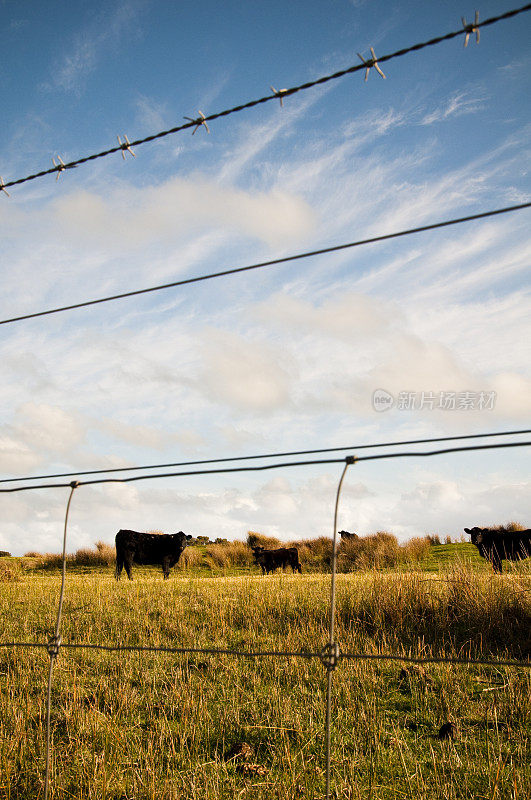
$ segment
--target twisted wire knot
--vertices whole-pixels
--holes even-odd
[[[319,657],[321,661],[328,670],[334,670],[337,666],[339,660],[341,656],[339,645],[334,642],[332,643],[328,643],[322,650]]]
[[[50,658],[54,658],[58,656],[61,643],[62,639],[60,635],[56,636],[52,636],[49,640],[47,646],[47,651],[50,657]]]

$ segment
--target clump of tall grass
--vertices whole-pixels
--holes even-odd
[[[261,546],[267,549],[275,549],[286,545],[280,541],[280,540],[274,537],[270,537],[254,531],[248,531],[246,543],[249,548],[253,548],[257,546]]]
[[[390,569],[402,564],[406,565],[417,564],[428,556],[431,544],[428,538],[414,538],[401,545],[393,534],[384,531],[380,531],[372,535],[344,540],[341,543],[338,556],[337,568],[339,572],[347,572],[359,570]]]
[[[373,535],[342,541],[338,559],[338,571],[347,572],[356,569],[374,569],[389,568],[396,565],[399,559],[399,546],[396,537],[384,531],[380,531]]]
[[[110,566],[114,564],[116,560],[115,551],[114,547],[102,541],[97,541],[94,549],[82,548],[77,550],[70,563],[76,566]]]
[[[504,532],[516,532],[526,530],[526,526],[525,526],[520,523],[516,521],[509,521],[508,523],[501,525],[494,526],[493,529],[498,530]]]
[[[207,546],[204,557],[204,561],[207,566],[219,568],[240,567],[250,567],[253,562],[253,555],[251,549],[244,542],[235,541],[235,542],[224,544],[211,544]]]
[[[203,553],[201,549],[193,546],[187,546],[183,551],[175,568],[180,571],[185,571],[197,569],[201,566],[203,559]]]
[[[0,561],[0,582],[5,583],[12,583],[20,580],[23,572],[22,566],[19,561],[12,559],[8,560],[3,558]]]
[[[80,567],[93,567],[112,566],[115,562],[115,547],[102,541],[98,541],[93,549],[89,548],[80,548],[73,554],[67,554],[66,559],[67,567],[71,566]],[[26,565],[34,569],[47,570],[62,569],[62,555],[58,553],[41,553],[34,551],[30,551],[24,554],[24,559],[31,559],[31,563]]]
[[[347,581],[356,580],[355,584],[343,583],[338,593],[338,615],[344,628],[372,638],[381,646],[401,647],[406,651],[417,648],[420,642],[433,653],[444,650],[455,655],[476,656],[482,653],[510,653],[513,657],[528,658],[531,648],[531,615],[530,600],[525,575],[517,575],[509,580],[489,574],[474,573],[461,565],[439,577],[427,577],[420,572],[397,573],[368,572],[345,577]]]
[[[297,547],[300,561],[306,571],[317,572],[327,572],[331,569],[333,546],[332,538],[322,536],[312,540],[293,541],[288,545]]]

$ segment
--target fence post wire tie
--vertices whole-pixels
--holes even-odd
[[[205,116],[201,110],[198,110],[199,117],[194,119],[186,116],[184,118],[195,124],[196,126],[192,132],[193,136],[197,130],[203,125],[206,129],[207,133],[210,133],[206,120]]]
[[[127,135],[124,134],[124,142],[122,142],[120,137],[118,134],[117,139],[121,149],[122,158],[125,160],[125,151],[128,151],[134,158],[136,155],[131,148]]]
[[[358,52],[357,54],[365,66],[366,68],[364,80],[367,81],[370,69],[374,67],[384,80],[386,76],[381,69],[377,62],[377,59],[373,47],[369,47],[372,55],[372,59],[367,60]]]
[[[467,47],[469,39],[471,33],[476,33],[476,43],[479,44],[480,40],[479,17],[479,13],[476,9],[475,14],[475,19],[474,23],[467,24],[465,17],[461,17],[464,30],[466,35],[465,36],[464,47]]]
[[[319,656],[320,660],[327,669],[329,671],[335,670],[341,656],[340,648],[337,642],[328,642],[323,648]]]
[[[53,635],[49,640],[46,648],[49,655],[51,659],[57,658],[59,651],[60,645],[61,647],[62,637],[59,635]]]

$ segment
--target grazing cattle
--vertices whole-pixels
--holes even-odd
[[[299,561],[297,548],[293,547],[289,548],[282,548],[270,550],[266,550],[261,546],[252,547],[255,563],[261,567],[263,574],[270,573],[280,567],[283,568],[291,566],[293,572],[297,571],[302,574],[301,565]]]
[[[139,565],[162,565],[164,580],[169,578],[170,569],[177,563],[191,535],[186,535],[181,531],[171,535],[158,535],[121,529],[115,536],[116,550],[116,577],[118,581],[124,566],[129,579],[132,580],[132,566],[133,562]]]
[[[531,530],[517,531],[508,531],[475,527],[471,529],[464,528],[465,533],[471,536],[471,541],[477,548],[481,556],[491,562],[495,572],[502,573],[502,560],[518,560],[528,558],[531,554]]]
[[[340,536],[342,540],[354,540],[359,539],[359,537],[356,533],[343,530],[339,532],[339,536]]]

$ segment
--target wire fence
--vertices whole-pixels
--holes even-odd
[[[479,451],[531,445],[531,441],[520,442],[506,442],[448,448],[433,451],[389,453],[358,457],[350,455],[343,459],[279,464],[262,467],[241,467],[230,469],[196,471],[191,473],[173,473],[138,476],[123,479],[113,478],[112,482],[126,482],[161,477],[246,471],[250,469],[284,468],[303,465],[318,464],[343,463],[343,468],[337,488],[334,510],[329,615],[329,639],[322,649],[311,652],[304,650],[252,650],[212,647],[172,647],[152,645],[140,645],[63,642],[61,635],[62,612],[66,583],[66,549],[69,512],[75,491],[82,485],[107,483],[109,479],[99,479],[85,482],[73,481],[68,484],[50,484],[0,490],[6,492],[45,488],[70,488],[65,515],[63,537],[61,585],[54,633],[47,642],[0,642],[0,648],[45,648],[50,658],[46,699],[46,743],[44,789],[44,798],[47,800],[52,783],[51,774],[51,721],[53,670],[61,649],[101,651],[119,653],[164,653],[176,655],[198,654],[249,659],[278,658],[297,658],[320,661],[326,669],[325,748],[325,798],[329,800],[331,796],[332,718],[333,676],[340,662],[355,661],[378,662],[390,661],[423,665],[431,664],[469,665],[517,668],[531,668],[531,660],[435,656],[420,657],[387,653],[342,652],[335,636],[338,513],[342,489],[348,468],[361,461],[402,457],[428,457],[468,451]]]
[[[325,747],[326,781],[326,799],[331,797],[332,707],[334,672],[341,663],[351,661],[381,662],[385,661],[424,664],[470,665],[515,668],[531,668],[531,660],[429,656],[423,657],[385,653],[342,652],[336,637],[336,584],[338,544],[337,521],[342,489],[349,467],[359,462],[408,457],[429,457],[457,453],[529,446],[530,440],[459,446],[427,451],[403,451],[399,452],[243,466],[161,472],[123,477],[107,477],[0,488],[0,494],[54,488],[70,488],[64,520],[61,583],[54,631],[47,642],[27,641],[0,642],[0,648],[24,649],[28,648],[46,649],[50,659],[46,695],[46,738],[44,796],[47,800],[52,786],[51,758],[52,754],[51,718],[54,668],[61,650],[86,650],[119,653],[164,653],[176,655],[200,654],[250,659],[277,658],[297,658],[319,661],[326,669]],[[328,639],[324,646],[311,652],[303,650],[250,650],[226,648],[176,647],[141,645],[63,642],[61,632],[67,573],[66,551],[69,515],[74,494],[82,486],[141,481],[174,477],[213,475],[333,464],[343,464],[335,499],[333,526]],[[457,30],[376,58],[372,50],[372,59],[359,58],[361,63],[291,88],[277,90],[272,88],[272,94],[208,115],[191,118],[185,123],[140,139],[120,141],[118,146],[65,163],[60,159],[52,168],[4,183],[0,177],[0,190],[7,194],[6,189],[50,174],[60,175],[64,171],[117,152],[123,155],[132,148],[190,128],[207,127],[207,123],[274,100],[282,100],[294,94],[363,70],[367,74],[370,69],[391,60],[464,35],[466,45],[471,34],[479,35],[479,29],[513,17],[531,9],[531,3],[481,22],[477,19]],[[328,253],[502,214],[530,207],[531,202],[512,206],[373,237],[366,239],[200,276],[1,320],[0,325],[220,277]],[[119,471],[188,467],[232,461],[328,453],[354,448],[331,448],[226,459],[214,459],[126,468]],[[439,442],[465,438],[527,434],[528,430],[362,445],[355,449]],[[67,472],[30,477],[3,479],[0,483],[43,480],[67,477]],[[114,472],[119,470],[91,470],[77,473],[76,477]]]
[[[521,210],[531,207],[531,201],[520,204],[443,221],[359,240],[353,242],[341,244],[245,266],[227,269],[154,286],[120,293],[45,310],[34,312],[0,320],[0,325],[4,325],[31,319],[83,308],[91,306],[192,284],[228,276],[316,256],[340,251],[379,242],[411,235]]]
[[[130,142],[126,136],[123,143],[118,136],[119,145],[66,163],[59,158],[59,163],[48,169],[20,178],[4,182],[0,180],[0,190],[7,194],[7,188],[22,184],[50,174],[60,175],[64,171],[73,169],[85,163],[105,157],[118,152],[124,155],[127,151],[132,152],[131,148],[192,128],[196,129],[204,125],[208,131],[207,123],[272,101],[279,100],[309,89],[360,71],[367,71],[374,67],[378,69],[378,65],[464,35],[466,46],[470,34],[475,33],[478,37],[480,29],[514,17],[531,9],[531,4],[527,4],[482,21],[478,20],[476,11],[476,22],[467,24],[463,18],[463,26],[457,30],[398,50],[376,58],[371,48],[372,59],[364,59],[359,53],[360,63],[305,83],[285,89],[277,90],[271,87],[272,93],[257,99],[249,101],[210,115],[199,112],[200,116],[196,118],[184,117],[188,122]]]
[[[392,441],[308,450],[288,451],[242,456],[176,462],[82,471],[17,477],[0,479],[0,484],[16,482],[53,479],[62,477],[77,478],[85,475],[104,474],[185,466],[255,460],[304,455],[314,455],[324,453],[371,449],[429,443],[486,438],[527,434],[531,433],[531,429],[518,429],[520,430],[500,431],[452,436]]]

